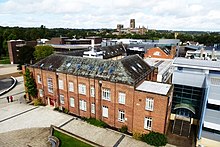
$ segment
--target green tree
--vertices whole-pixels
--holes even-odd
[[[28,46],[24,45],[26,46],[21,47],[19,50],[18,58],[20,66],[21,65],[26,64],[30,64],[30,61],[33,60],[34,56],[33,58],[34,47]]]
[[[55,49],[51,46],[36,46],[35,48],[34,55],[36,61],[37,59],[37,61],[46,57],[52,54],[53,54],[54,50]]]
[[[37,94],[37,89],[35,81],[32,74],[28,68],[25,70],[25,75],[24,73],[25,79],[25,86],[27,89],[27,91],[25,91],[29,94],[28,95],[34,98],[36,98]]]

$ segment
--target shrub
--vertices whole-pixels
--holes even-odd
[[[59,111],[59,107],[56,107],[52,110]]]
[[[94,118],[84,118],[85,121],[93,125],[103,128],[107,128],[108,126],[109,125],[104,122],[100,120],[98,120]]]
[[[69,113],[69,110],[64,108],[63,107],[63,112],[67,114]]]
[[[38,99],[34,99],[33,102],[34,106],[45,106],[45,105],[39,97]]]
[[[151,133],[142,135],[141,139],[143,139],[141,140],[151,145],[156,146],[165,146],[167,143],[167,139],[165,135],[157,132],[149,132]]]
[[[128,127],[125,125],[124,125],[118,130],[123,133],[127,133],[128,131]]]
[[[133,138],[137,140],[141,140],[142,136],[142,134],[140,133],[133,133]]]

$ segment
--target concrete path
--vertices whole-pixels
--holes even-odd
[[[5,94],[1,96],[0,97],[0,107],[4,107],[2,106],[4,105],[8,102],[7,101],[6,97],[12,95],[15,101],[17,101],[21,99],[22,96],[22,99],[25,93],[24,87],[24,83],[23,76],[19,76],[21,77],[16,77],[17,81],[17,84],[12,90]]]

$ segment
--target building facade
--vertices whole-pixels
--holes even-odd
[[[187,129],[187,121],[191,124],[197,125],[197,145],[212,146],[219,146],[220,136],[220,118],[219,120],[220,112],[220,101],[219,97],[220,85],[220,62],[216,61],[204,60],[189,59],[181,58],[176,58],[173,63],[174,67],[173,79],[174,89],[172,107],[172,111],[171,119],[174,119],[174,124],[175,126],[175,122],[183,122],[183,123]],[[174,133],[190,133],[190,128],[188,128],[188,132],[184,132],[185,130],[178,129],[178,124],[177,127],[174,126]]]
[[[52,55],[31,66],[27,67],[32,73],[37,85],[38,93],[38,97],[42,99],[44,103],[56,107],[68,109],[70,113],[74,114],[81,117],[92,117],[103,121],[113,127],[119,128],[125,124],[130,132],[148,133],[150,131],[154,131],[162,133],[166,133],[171,107],[170,101],[172,100],[171,93],[172,85],[153,82],[149,81],[156,81],[156,71],[148,65],[137,55],[131,56],[115,61],[111,60],[95,59],[61,55]]]

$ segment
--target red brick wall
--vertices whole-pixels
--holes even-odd
[[[165,129],[165,121],[166,117],[167,105],[168,98],[165,96],[158,95],[154,94],[137,91],[135,91],[134,108],[134,115],[133,132],[135,132],[148,133],[149,131],[144,129],[144,118],[146,117],[150,117],[153,119],[152,122],[152,131],[163,133],[164,133]],[[153,111],[149,111],[145,110],[146,102],[146,98],[153,98],[154,100],[154,106]]]
[[[134,90],[134,86],[130,86],[125,84],[116,83],[95,79],[83,77],[79,77],[72,75],[61,73],[56,73],[52,71],[48,71],[39,69],[28,68],[33,72],[37,85],[38,89],[40,88],[44,89],[44,101],[47,105],[47,97],[53,98],[56,102],[56,106],[61,106],[69,110],[69,112],[82,117],[95,117],[96,119],[100,119],[105,122],[111,126],[119,128],[123,125],[127,125],[129,131],[134,132],[138,132],[145,133],[149,131],[144,130],[144,117],[152,117],[153,119],[152,130],[157,132],[164,133],[166,128],[165,122],[166,118],[168,120],[166,116],[170,115],[170,109],[167,114],[167,106],[168,100],[167,96],[163,96]],[[145,110],[146,100],[147,97],[154,99],[154,108],[153,112],[147,111]],[[111,100],[109,101],[102,99],[102,88],[110,89],[111,93]],[[53,94],[48,92],[47,81],[48,76],[53,79]],[[122,109],[125,113],[126,122],[118,122],[118,111]],[[80,94],[78,92],[78,84],[86,84],[86,95]],[[125,104],[119,104],[118,102],[119,92],[122,92],[126,94]],[[85,111],[79,110],[79,100],[85,100],[86,102],[87,110]],[[108,106],[108,118],[102,117],[102,106]],[[58,89],[58,79],[63,80],[64,90]],[[64,105],[59,103],[59,94],[64,94]],[[74,88],[74,92],[70,92],[68,89],[70,81],[73,82]],[[95,97],[91,97],[90,90],[90,86],[94,86],[95,90]],[[70,97],[73,97],[75,102],[75,107],[70,107]],[[91,114],[91,104],[95,102],[95,114]],[[37,77],[38,73],[40,75],[42,80],[42,84],[37,84]]]

